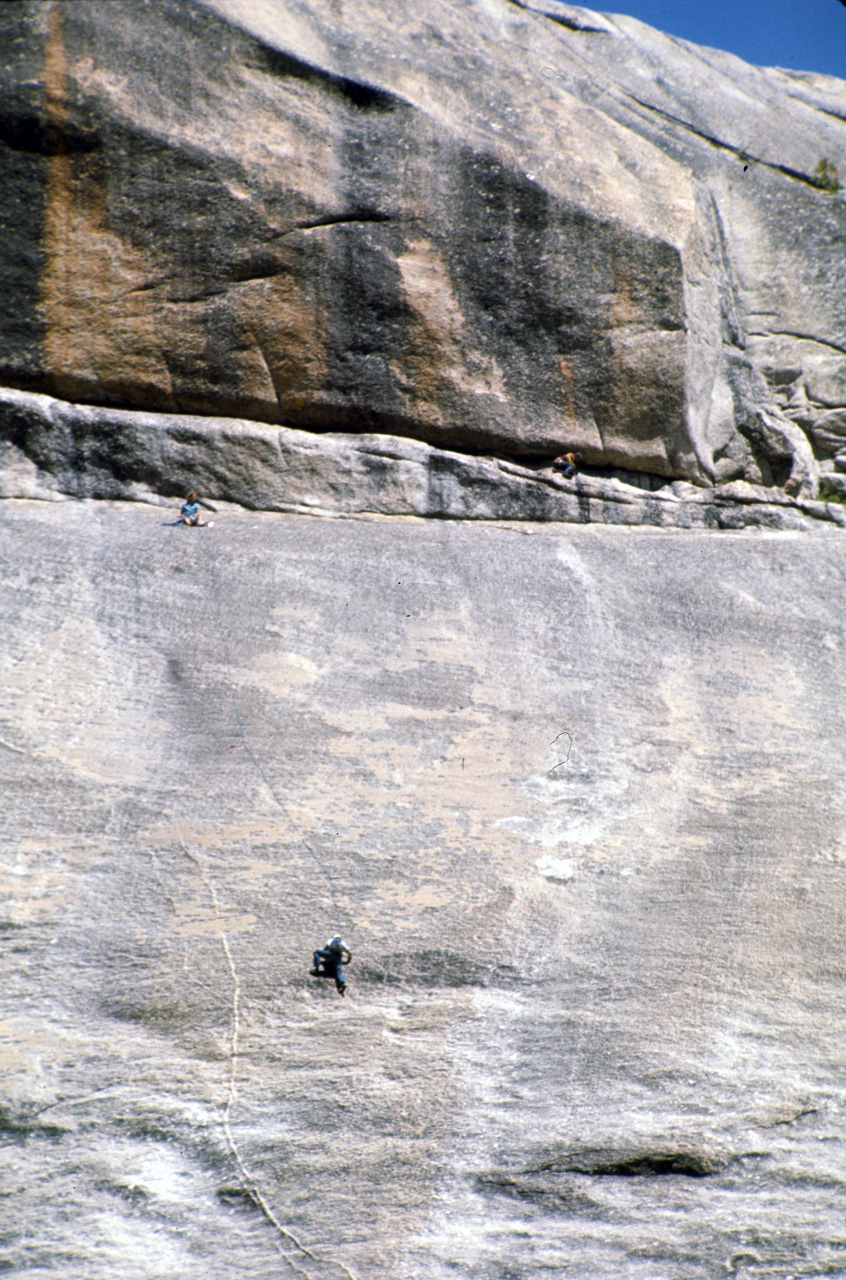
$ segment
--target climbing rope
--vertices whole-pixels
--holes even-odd
[[[229,1073],[226,1104],[223,1115],[223,1127],[226,1141],[239,1172],[246,1191],[255,1205],[279,1234],[282,1243],[293,1247],[293,1254],[277,1244],[280,1256],[292,1271],[306,1280],[312,1280],[312,1270],[305,1260],[320,1266],[330,1266],[349,1280],[357,1280],[354,1274],[341,1260],[324,1258],[312,1251],[279,1219],[246,1163],[233,1132],[232,1116],[237,1100],[237,1065],[240,1054],[240,982],[227,933],[221,929],[220,938],[232,984],[232,1026],[228,1053]],[[339,935],[341,931],[340,914],[335,887],[331,873],[289,811],[248,740],[232,675],[232,666],[214,554],[204,535],[202,540],[208,560],[224,658],[226,680],[230,690],[236,722],[242,745],[252,763],[287,822],[322,872],[329,888]],[[216,918],[220,919],[221,913],[214,884],[208,876],[201,860],[190,851],[183,840],[181,847],[186,856],[196,863],[209,891]],[[303,1264],[298,1266],[295,1257]]]
[[[330,892],[336,921],[337,933],[341,935],[340,913],[333,879],[329,870],[292,816],[288,808],[278,793],[248,741],[240,711],[237,693],[232,678],[229,648],[217,577],[215,558],[204,532],[202,542],[208,559],[224,656],[227,682],[230,690],[237,725],[243,747],[278,807],[304,847],[313,859],[325,878]]]

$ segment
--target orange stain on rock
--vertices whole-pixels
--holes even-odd
[[[143,289],[152,271],[141,255],[108,229],[108,202],[99,147],[73,152],[68,147],[68,102],[71,79],[62,20],[62,4],[54,3],[49,11],[44,73],[50,144],[44,236],[46,263],[41,282],[41,305],[45,323],[43,358],[46,389],[69,399],[122,399],[159,409],[175,408],[168,368],[157,352],[155,337],[156,320],[149,294]]]

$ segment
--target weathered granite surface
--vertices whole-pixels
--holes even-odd
[[[781,489],[736,481],[706,489],[685,482],[610,468],[587,469],[568,481],[549,466],[525,466],[511,458],[457,453],[403,438],[383,435],[317,434],[241,420],[106,409],[69,404],[39,394],[0,389],[0,498],[121,498],[161,504],[196,488],[207,501],[220,499],[252,509],[335,515],[371,513],[464,519],[600,523],[670,527],[803,529],[822,519],[846,528],[846,478],[833,472],[824,476],[824,501],[789,496]]]
[[[811,183],[819,159],[846,169],[843,82],[751,68],[620,19],[552,2],[324,0],[24,0],[0,8],[0,581],[0,1272],[75,1280],[339,1280],[540,1280],[551,1275],[624,1280],[818,1277],[846,1272],[843,1106],[846,649],[846,345],[842,198]],[[339,927],[355,952],[346,999],[308,977],[310,951]],[[189,486],[218,508],[210,532],[171,526]],[[585,452],[586,472],[563,482],[541,464],[565,442]]]
[[[751,68],[734,58],[664,36],[632,20],[531,0],[467,0],[423,6],[407,0],[72,0],[20,0],[0,6],[0,209],[6,306],[0,319],[0,382],[74,401],[268,421],[302,429],[403,435],[443,446],[550,455],[569,443],[591,462],[706,484],[740,479],[816,498],[816,461],[830,458],[846,440],[846,207],[841,196],[813,186],[814,167],[824,158],[846,177],[846,86],[834,79]]]
[[[0,1007],[0,1264],[5,1274],[83,1280],[231,1280],[234,1276],[436,1280],[573,1275],[625,1280],[838,1275],[846,1268],[844,1145],[846,794],[844,787],[846,544],[839,530],[767,534],[306,516],[220,511],[210,533],[167,526],[168,514],[136,503],[0,502],[2,885]],[[353,962],[345,1000],[307,976],[311,949],[336,929],[328,886],[300,831],[332,875]],[[276,805],[240,739],[233,690],[246,738],[288,812]]]

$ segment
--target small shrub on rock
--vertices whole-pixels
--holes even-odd
[[[819,161],[813,172],[811,180],[816,187],[833,194],[840,190],[838,171],[834,164],[824,158]]]

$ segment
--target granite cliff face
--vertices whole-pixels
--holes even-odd
[[[604,17],[563,4],[505,0],[426,7],[378,2],[178,0],[43,3],[27,0],[0,8],[5,63],[0,104],[5,285],[0,382],[74,402],[256,420],[311,431],[393,434],[455,449],[549,456],[566,444],[580,449],[589,463],[704,484],[744,480],[814,499],[821,461],[830,494],[846,488],[831,459],[846,445],[846,204],[812,182],[823,158],[846,178],[846,87],[830,78],[751,68],[728,55],[672,40],[630,19]]]
[[[0,860],[0,1269],[16,1277],[38,1272],[60,1280],[304,1280],[494,1280],[572,1275],[617,1280],[839,1276],[846,1267],[846,1118],[843,1111],[846,792],[844,788],[846,540],[837,528],[776,535],[364,517],[345,520],[223,509],[210,532],[168,527],[164,513],[136,502],[0,502],[2,856]],[[345,1000],[308,976],[311,952],[337,929],[325,868],[332,876],[345,938],[354,951]],[[279,807],[245,749],[247,743],[285,807]]]
[[[0,1273],[72,1280],[546,1280],[549,1276],[599,1280],[813,1279],[846,1273],[844,1062],[846,630],[846,333],[843,197],[813,184],[820,160],[846,173],[844,83],[750,67],[622,19],[530,0],[358,0],[27,0],[0,5],[0,272],[0,1019]],[[308,974],[313,949],[339,928],[354,952],[345,999]],[[212,531],[173,526],[189,486],[218,507]],[[567,481],[544,465],[563,443],[582,448],[588,467]]]

